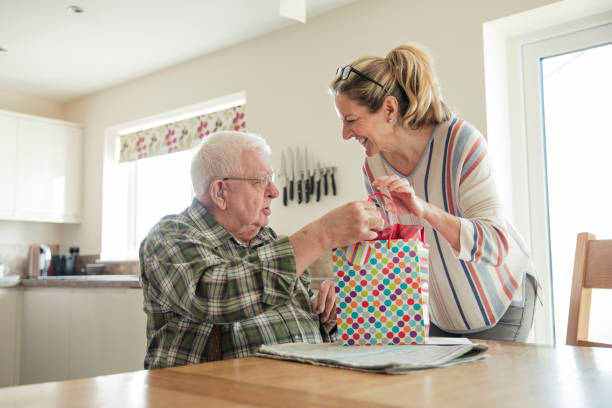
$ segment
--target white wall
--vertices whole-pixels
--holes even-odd
[[[59,224],[30,222],[8,221],[4,221],[0,220],[0,244],[29,244],[38,243],[57,244],[64,245],[65,241],[68,241],[63,234],[64,226]],[[9,92],[0,91],[0,109],[56,119],[64,120],[64,104],[35,96]]]
[[[66,120],[83,123],[85,127],[83,208],[82,225],[64,227],[67,233],[74,233],[83,253],[99,253],[101,231],[102,165],[104,130],[108,127],[244,90],[247,96],[247,129],[265,136],[276,153],[288,146],[308,145],[315,158],[338,167],[337,182],[340,196],[307,205],[283,207],[279,199],[273,205],[272,226],[282,233],[292,233],[307,222],[329,210],[348,201],[364,198],[359,170],[362,158],[361,147],[341,140],[340,129],[327,88],[337,67],[365,54],[384,55],[394,46],[411,41],[425,44],[433,54],[445,98],[458,114],[485,132],[486,128],[482,24],[488,21],[548,4],[555,0],[467,0],[460,2],[449,0],[430,2],[403,0],[367,1],[363,0],[310,20],[221,51],[71,102],[66,107]],[[277,153],[273,159],[273,165],[279,170],[280,159]]]

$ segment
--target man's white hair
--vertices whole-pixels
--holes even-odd
[[[208,201],[208,190],[215,177],[243,177],[241,161],[242,151],[253,151],[269,159],[271,155],[271,150],[267,142],[260,136],[250,133],[231,131],[220,131],[212,134],[204,138],[192,160],[191,167],[191,178],[195,196],[202,201]]]

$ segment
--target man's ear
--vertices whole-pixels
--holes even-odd
[[[224,184],[222,180],[217,180],[210,184],[209,191],[209,195],[212,202],[220,209],[225,210],[227,206],[226,197],[226,192],[224,188]]]

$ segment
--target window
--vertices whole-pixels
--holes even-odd
[[[144,159],[124,164],[133,168],[129,169],[132,197],[130,210],[132,214],[129,234],[130,238],[129,246],[131,254],[138,250],[140,244],[153,226],[165,215],[178,213],[185,209],[191,202],[193,194],[190,176],[190,167],[192,155],[192,150],[178,152]]]
[[[167,141],[173,141],[172,146],[157,146],[155,154],[144,155],[134,149],[145,144],[150,148],[159,137],[153,136],[147,140],[146,132],[153,134],[154,130],[192,121],[196,118],[232,110],[245,103],[246,99],[243,92],[222,98],[126,124],[107,129],[103,181],[102,238],[101,260],[138,260],[138,251],[140,244],[153,226],[165,215],[179,213],[190,205],[193,195],[190,174],[190,168],[193,151],[192,145],[197,146],[199,139],[205,137],[204,131],[187,144],[180,141],[181,137],[177,134]],[[190,132],[198,127],[190,127]],[[147,142],[141,144],[141,138]],[[119,163],[119,156],[123,162]]]

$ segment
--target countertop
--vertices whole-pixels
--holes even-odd
[[[52,276],[43,278],[22,280],[18,286],[29,287],[71,287],[94,288],[98,287],[125,288],[141,288],[138,275],[74,275],[70,276]],[[311,278],[311,288],[317,291],[324,278]]]
[[[137,275],[73,275],[71,276],[53,276],[35,279],[27,279],[21,281],[21,285],[25,287],[74,287],[93,288],[97,287],[136,288],[142,288]]]

